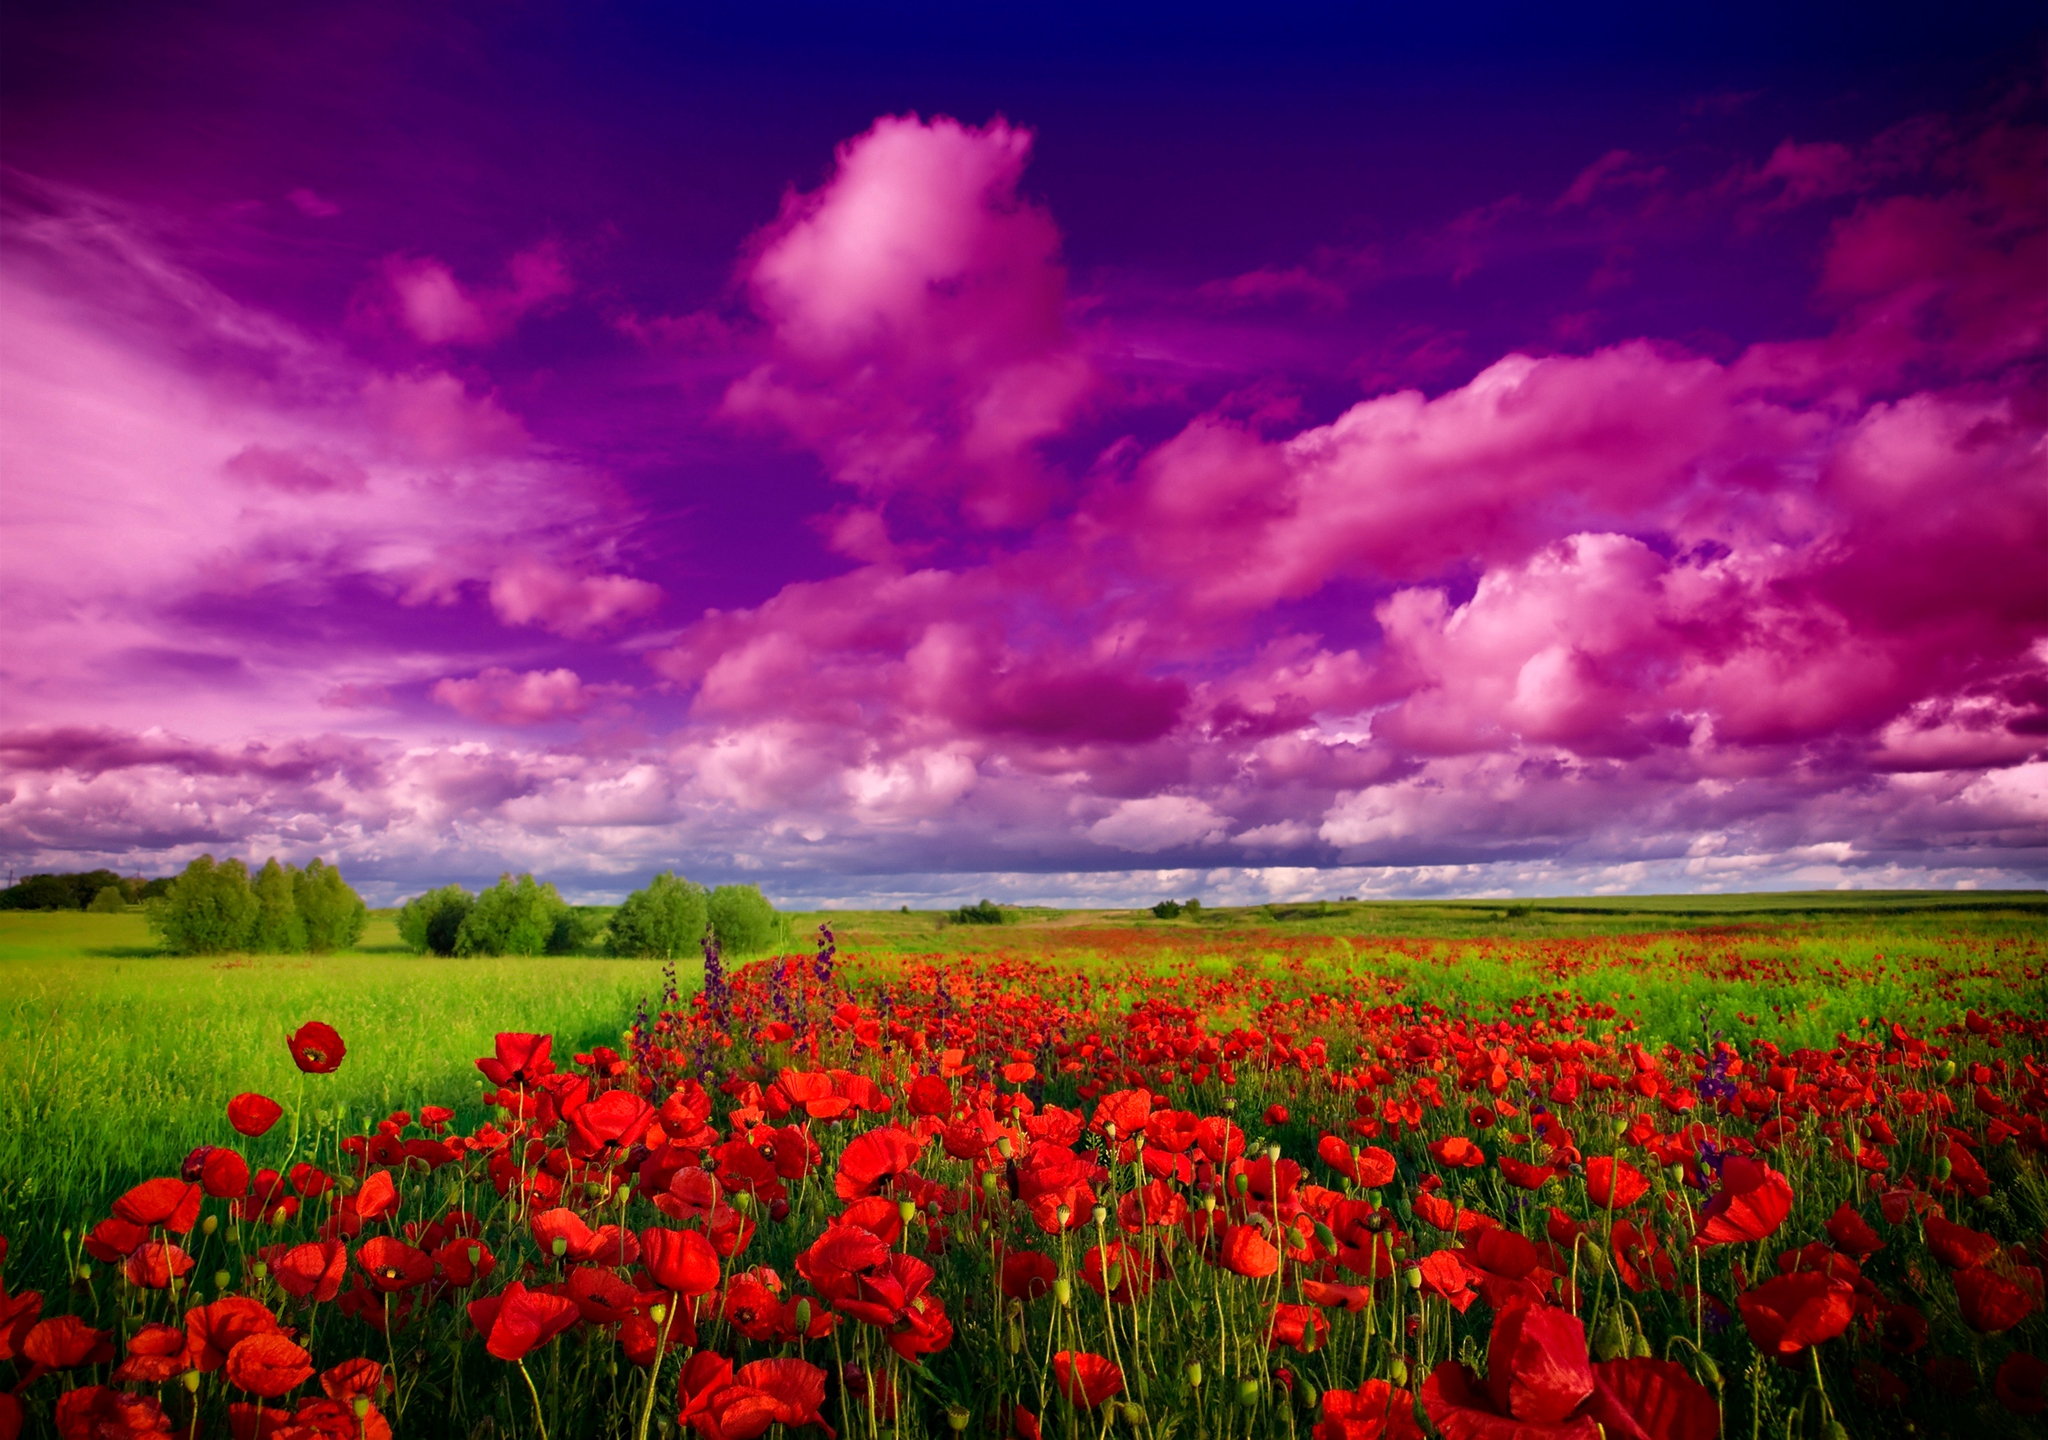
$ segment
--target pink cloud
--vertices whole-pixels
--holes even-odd
[[[247,484],[292,493],[314,494],[337,490],[361,492],[367,487],[367,476],[362,467],[345,455],[326,454],[316,450],[285,450],[257,444],[244,447],[222,464],[222,473]]]
[[[508,335],[526,315],[574,293],[575,286],[557,245],[548,241],[511,257],[506,283],[495,287],[464,287],[444,262],[431,258],[393,256],[384,261],[380,270],[387,303],[399,324],[425,345],[484,345]]]
[[[1301,300],[1313,309],[1330,312],[1343,309],[1350,298],[1344,288],[1300,266],[1281,269],[1269,267],[1244,273],[1225,280],[1206,282],[1197,292],[1205,298],[1233,305],[1270,303],[1290,299]]]
[[[363,386],[362,399],[368,415],[391,441],[420,459],[431,462],[458,461],[506,454],[522,448],[528,440],[523,426],[490,396],[472,397],[461,380],[443,371],[414,375],[373,375]]]
[[[660,586],[618,574],[576,574],[546,561],[529,557],[501,566],[491,578],[488,595],[494,610],[506,624],[537,626],[568,637],[586,637],[651,612],[660,603]]]
[[[1033,518],[1043,510],[1053,484],[1035,455],[1035,445],[1061,430],[1092,384],[1090,368],[1067,328],[1058,232],[1048,214],[1017,194],[1031,136],[998,120],[976,129],[942,117],[928,123],[906,116],[886,118],[838,151],[836,172],[821,190],[786,198],[781,216],[756,242],[744,274],[754,307],[769,327],[773,358],[733,385],[725,398],[728,414],[779,427],[824,458],[834,477],[881,496],[900,491],[954,499],[976,524],[1001,525]]]
[[[470,678],[444,678],[430,687],[429,698],[468,718],[493,724],[518,726],[580,716],[599,703],[622,693],[622,686],[586,686],[575,672],[563,667],[548,671],[515,672],[502,667],[491,667]]]
[[[1620,189],[1652,187],[1661,182],[1667,173],[1663,167],[1648,165],[1626,150],[1617,149],[1607,153],[1583,169],[1552,206],[1553,213],[1586,206],[1604,193]]]

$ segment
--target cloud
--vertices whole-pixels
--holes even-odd
[[[569,668],[518,673],[502,667],[491,667],[470,678],[443,678],[429,690],[430,699],[468,718],[491,724],[521,726],[580,716],[609,697],[629,692],[618,686],[588,686]]]
[[[1113,812],[1087,827],[1087,837],[1102,845],[1139,853],[1153,853],[1161,850],[1213,843],[1221,839],[1229,821],[1200,799],[1176,795],[1162,795],[1121,801]]]
[[[443,261],[425,257],[390,256],[380,266],[381,304],[403,329],[425,345],[485,345],[505,337],[530,313],[546,309],[576,290],[557,244],[547,242],[514,255],[507,265],[507,282],[495,287],[464,287]]]
[[[1067,327],[1059,234],[1047,212],[1017,194],[1031,135],[1000,120],[975,129],[948,118],[886,117],[838,150],[835,174],[819,191],[787,196],[779,220],[756,240],[743,274],[754,308],[769,328],[772,358],[731,386],[724,405],[733,417],[774,425],[822,456],[834,477],[877,495],[907,492],[953,501],[973,523],[1001,526],[1042,514],[1053,485],[1034,448],[1061,430],[1094,383],[1089,365]]]
[[[651,612],[661,602],[659,586],[619,574],[576,574],[542,560],[524,557],[500,568],[491,578],[489,596],[494,611],[509,625],[534,625],[571,638],[584,638]]]

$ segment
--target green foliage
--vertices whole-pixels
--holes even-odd
[[[734,956],[761,953],[772,949],[783,931],[774,908],[754,885],[721,885],[712,891],[707,900],[708,917],[723,952]]]
[[[611,917],[608,950],[612,955],[670,959],[694,954],[709,920],[708,895],[702,887],[666,871],[654,876],[646,888],[633,892]]]
[[[221,954],[246,949],[257,920],[259,902],[251,887],[246,867],[237,858],[216,864],[210,853],[192,860],[165,896],[149,903],[149,927],[166,947],[180,954]]]
[[[1151,909],[1151,913],[1158,918],[1166,919],[1177,918],[1182,912],[1183,907],[1179,902],[1171,899],[1167,899],[1156,903]]]
[[[315,954],[350,948],[361,938],[367,924],[368,912],[364,902],[343,879],[337,866],[329,866],[316,856],[302,872],[295,872],[293,880],[294,899],[306,946]]]
[[[127,881],[111,870],[98,869],[88,872],[39,874],[31,875],[0,891],[0,910],[84,910],[108,886],[122,890],[125,900],[131,887],[140,886],[141,880]]]
[[[1011,917],[1002,908],[984,897],[977,905],[963,906],[947,913],[947,918],[961,924],[998,925],[1008,923]]]
[[[539,884],[529,872],[515,878],[507,871],[497,883],[480,894],[459,927],[454,949],[457,955],[538,955],[547,953],[566,906],[552,884]]]
[[[399,910],[397,924],[401,941],[415,954],[455,955],[458,934],[474,903],[476,898],[458,885],[449,885],[410,899]]]
[[[593,950],[606,925],[606,911],[604,907],[565,906],[557,917],[545,952],[552,956],[586,955]]]
[[[123,913],[127,904],[127,898],[123,887],[118,884],[103,886],[86,908],[93,913]]]
[[[295,869],[282,866],[273,858],[266,862],[254,879],[252,889],[257,903],[255,916],[246,947],[256,953],[274,954],[295,953],[306,949],[307,929],[299,914],[294,895]]]

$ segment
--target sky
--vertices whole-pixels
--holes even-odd
[[[802,906],[1554,894],[2048,884],[2048,109],[2037,5],[1416,6],[824,6],[66,4],[0,15],[0,862],[166,874],[197,854],[334,860],[373,902],[528,869],[579,901],[616,899],[662,868]]]

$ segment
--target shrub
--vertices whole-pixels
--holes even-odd
[[[125,910],[127,902],[125,892],[120,885],[108,885],[100,888],[87,909],[94,913],[120,913]]]
[[[268,954],[293,953],[307,949],[306,927],[300,916],[294,893],[294,878],[297,872],[282,866],[272,857],[258,872],[251,887],[256,903],[254,918],[247,943],[252,952]]]
[[[1156,903],[1151,909],[1151,913],[1158,918],[1176,918],[1182,913],[1181,903],[1170,898]]]
[[[703,888],[668,871],[655,875],[646,888],[633,892],[612,916],[607,949],[612,955],[670,959],[693,954],[709,921],[708,895]]]
[[[602,907],[579,907],[566,905],[556,919],[546,949],[548,955],[576,955],[586,953],[605,928],[605,913]]]
[[[566,905],[552,885],[538,883],[530,873],[515,878],[508,872],[494,885],[480,893],[459,927],[454,949],[457,955],[539,955],[547,952]]]
[[[398,918],[398,928],[402,942],[416,954],[455,955],[458,933],[475,902],[475,897],[459,886],[449,885],[412,898],[401,907]]]
[[[231,859],[217,865],[211,855],[203,855],[189,863],[164,896],[148,903],[148,925],[166,947],[183,954],[217,954],[246,949],[256,921],[259,904],[242,861]]]
[[[351,947],[360,939],[367,925],[367,906],[343,879],[337,867],[328,865],[316,856],[303,871],[293,874],[294,899],[307,947],[314,953],[326,953]]]
[[[948,913],[948,918],[957,923],[995,925],[1007,923],[1010,918],[1002,908],[988,898],[983,898],[977,905],[963,906]]]
[[[732,955],[760,953],[772,949],[779,934],[778,915],[755,885],[721,885],[712,891],[707,900],[708,919],[723,952]]]

